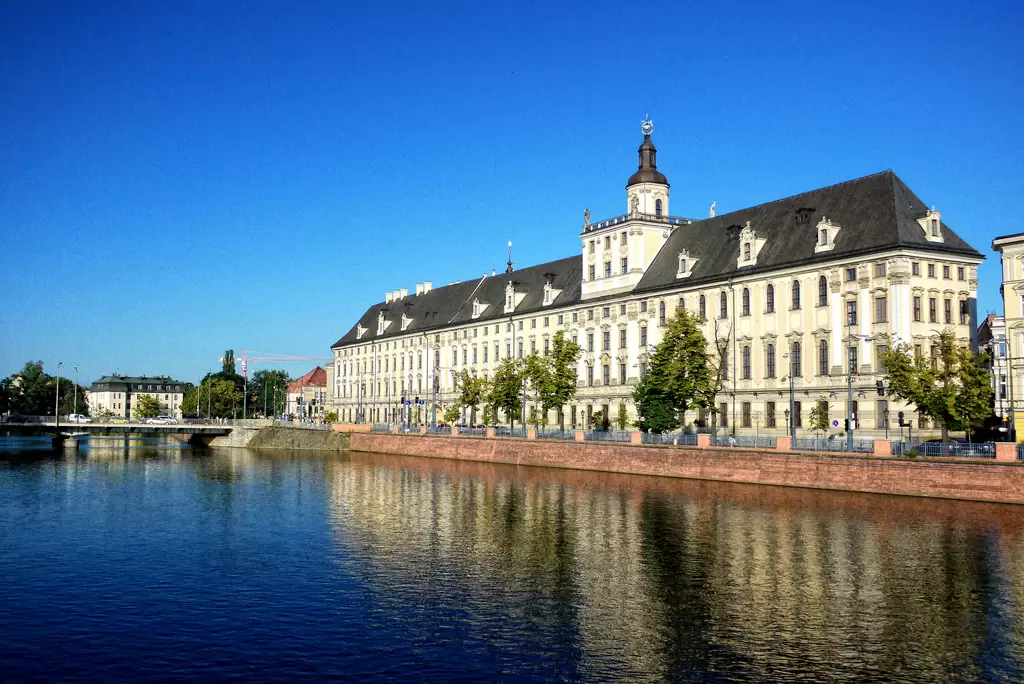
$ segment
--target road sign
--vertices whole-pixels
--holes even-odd
[[[839,421],[836,419],[835,418],[832,422],[832,426],[834,427],[838,427],[839,425]]]

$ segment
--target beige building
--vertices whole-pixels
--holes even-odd
[[[129,419],[133,417],[133,411],[138,402],[138,398],[143,395],[153,396],[160,402],[162,414],[182,419],[181,406],[184,394],[184,383],[165,376],[121,376],[116,374],[102,377],[92,384],[89,396],[89,402],[91,414],[97,416],[109,411],[113,416]]]
[[[984,258],[956,234],[890,170],[752,207],[716,215],[714,202],[706,219],[677,217],[670,213],[670,184],[657,167],[650,121],[645,121],[637,171],[626,181],[625,214],[592,223],[585,211],[578,255],[514,271],[510,252],[508,270],[435,289],[429,282],[387,292],[333,346],[335,365],[330,399],[344,421],[383,422],[409,394],[435,402],[439,412],[454,399],[453,373],[466,368],[487,378],[504,358],[546,351],[555,332],[563,329],[582,346],[577,397],[565,408],[567,425],[584,426],[598,409],[613,418],[623,404],[631,421],[637,417],[631,396],[669,317],[681,306],[703,317],[705,337],[722,341],[729,375],[717,400],[719,426],[745,433],[785,434],[792,404],[797,435],[806,435],[808,416],[816,402],[825,402],[839,433],[847,413],[847,371],[851,371],[854,412],[860,436],[882,435],[902,410],[914,421],[915,435],[928,425],[909,409],[876,392],[880,356],[891,337],[925,355],[932,353],[936,331],[950,326],[965,344],[976,345],[977,266]],[[688,426],[707,426],[712,417],[695,411],[684,416]]]
[[[319,420],[323,418],[327,399],[327,374],[324,368],[318,366],[301,377],[287,384],[287,395],[285,413],[295,418],[302,419],[314,419]]]
[[[1024,233],[995,238],[991,248],[1000,253],[1002,280],[1000,291],[1003,302],[1002,332],[1005,344],[988,350],[993,354],[993,374],[1004,374],[1009,380],[1007,406],[1003,416],[1008,422],[1013,412],[1017,439],[1024,435],[1024,418],[1020,409],[1021,392],[1024,388],[1021,377],[1024,359]]]

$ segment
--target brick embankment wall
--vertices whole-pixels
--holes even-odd
[[[540,466],[745,483],[1024,504],[1024,465],[997,463],[949,462],[853,456],[829,456],[736,449],[645,447],[603,443],[584,443],[462,437],[395,435],[372,433],[351,434],[351,450],[402,455],[536,466]]]
[[[244,447],[260,449],[288,449],[338,451],[343,451],[349,449],[349,435],[328,430],[318,430],[295,427],[284,427],[278,426],[252,430],[248,436],[239,435],[235,440],[222,442],[220,437],[210,445],[214,447]],[[229,438],[237,431],[233,430]]]

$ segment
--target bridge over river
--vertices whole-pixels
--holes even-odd
[[[0,421],[0,435],[19,436],[52,436],[55,447],[77,447],[77,439],[93,435],[100,436],[122,435],[126,436],[165,436],[196,445],[205,445],[215,438],[229,435],[234,428],[230,425],[216,424],[182,424],[164,425],[141,423],[57,423],[51,421],[9,422]]]

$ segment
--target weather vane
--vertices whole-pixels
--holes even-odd
[[[645,114],[645,118],[642,123],[641,127],[642,133],[646,136],[650,135],[654,131],[654,126],[648,115]]]

